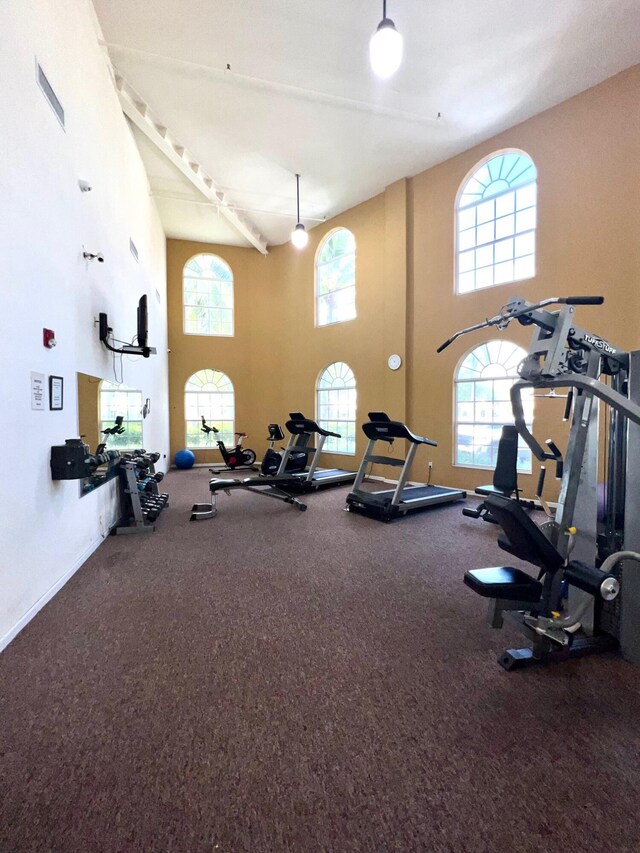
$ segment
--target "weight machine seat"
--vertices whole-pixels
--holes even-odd
[[[487,485],[475,488],[475,493],[482,496],[496,495],[496,494],[504,497],[509,498],[513,492],[512,490],[508,491],[497,487],[493,485]]]
[[[489,511],[503,529],[503,533],[498,537],[498,544],[500,548],[527,562],[534,564],[546,572],[555,572],[562,568],[565,562],[562,556],[539,528],[526,513],[518,501],[495,494],[486,497],[485,503]]]
[[[542,583],[536,580],[520,569],[511,567],[494,567],[466,571],[463,582],[475,592],[483,597],[513,601],[521,601],[534,603],[540,601],[543,589]]]

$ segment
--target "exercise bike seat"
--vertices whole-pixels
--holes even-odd
[[[542,583],[538,581],[522,570],[508,566],[477,569],[465,572],[464,583],[479,595],[489,598],[516,601],[536,602],[540,601],[543,589]]]
[[[240,437],[247,437],[247,433],[245,432],[235,432],[235,436]]]

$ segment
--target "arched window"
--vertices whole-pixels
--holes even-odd
[[[502,426],[514,422],[510,398],[510,388],[518,377],[517,369],[519,364],[527,354],[524,349],[507,340],[492,340],[475,348],[466,355],[460,363],[455,376],[455,464],[470,467],[495,468],[497,452]],[[522,442],[518,451],[518,471],[531,472],[531,450]],[[522,394],[526,422],[530,429],[533,419],[533,398],[532,389],[523,389]]]
[[[479,165],[461,187],[458,196],[456,215],[456,289],[459,294],[500,284],[530,278],[535,275],[535,247],[537,176],[536,167],[527,154],[515,151],[497,154]]]
[[[193,257],[184,265],[183,277],[184,334],[196,335],[234,336],[234,290],[233,275],[230,267],[224,260],[214,254],[200,254]]]
[[[186,447],[194,449],[215,448],[215,439],[221,439],[227,445],[235,445],[234,422],[234,390],[230,378],[219,370],[205,369],[197,372],[188,379],[185,386]],[[202,432],[202,416],[204,416],[209,426],[213,426],[220,430],[218,434]]]
[[[318,248],[316,256],[316,325],[321,326],[350,320],[356,317],[355,290],[355,236],[346,228],[338,228],[325,237]]]
[[[142,392],[103,379],[100,384],[99,397],[99,427],[100,431],[114,426],[116,417],[123,416],[124,433],[106,436],[100,435],[100,441],[106,441],[107,449],[122,450],[129,450],[143,447]]]
[[[328,366],[319,376],[316,392],[317,406],[317,421],[321,427],[341,435],[340,439],[327,437],[323,449],[329,452],[351,454],[355,454],[356,428],[356,406],[357,400],[356,381],[352,370],[343,362],[337,362]]]

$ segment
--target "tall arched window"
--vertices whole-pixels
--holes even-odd
[[[184,334],[196,335],[234,336],[234,289],[233,276],[230,266],[221,258],[212,254],[200,254],[193,257],[184,265],[183,277]]]
[[[337,453],[355,454],[356,428],[356,408],[357,400],[356,381],[352,370],[343,362],[337,362],[328,366],[319,376],[316,391],[317,421],[321,427],[341,435],[340,439],[330,437],[325,440],[324,450]]]
[[[316,325],[321,326],[350,320],[356,317],[355,291],[355,255],[356,247],[354,235],[345,228],[338,228],[325,237],[318,248],[316,256]]]
[[[460,363],[455,376],[455,464],[470,467],[495,468],[502,425],[513,423],[513,414],[510,399],[510,388],[518,378],[517,367],[527,354],[524,349],[507,340],[492,340],[475,348],[466,355]],[[531,450],[521,442],[518,453],[518,471],[531,472]],[[530,428],[533,420],[533,389],[524,389],[522,395],[526,422]]]
[[[228,376],[220,371],[212,369],[205,369],[197,372],[188,379],[185,386],[186,447],[195,449],[216,448],[215,439],[222,439],[226,445],[235,445],[234,422],[234,391],[232,383]],[[204,416],[209,426],[214,426],[219,430],[219,434],[202,432],[202,416]]]
[[[106,440],[108,449],[121,450],[129,450],[143,447],[142,392],[103,379],[100,384],[99,397],[99,427],[100,431],[114,426],[116,417],[122,416],[125,432],[105,437],[101,435],[100,440]]]
[[[529,278],[535,276],[535,248],[537,173],[534,163],[524,152],[508,151],[493,156],[478,166],[459,189],[456,213],[456,289],[459,294],[500,284]]]

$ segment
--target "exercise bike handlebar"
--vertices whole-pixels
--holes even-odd
[[[201,431],[207,433],[213,432],[216,434],[220,431],[214,426],[209,426],[206,422],[205,416],[201,416],[202,424]]]
[[[505,328],[513,320],[550,305],[556,304],[579,305],[602,305],[605,297],[599,296],[577,296],[575,297],[554,297],[546,299],[534,304],[527,303],[519,297],[514,297],[501,309],[500,313],[482,322],[458,331],[437,348],[436,352],[440,353],[461,336],[486,327],[495,326],[501,329]]]

